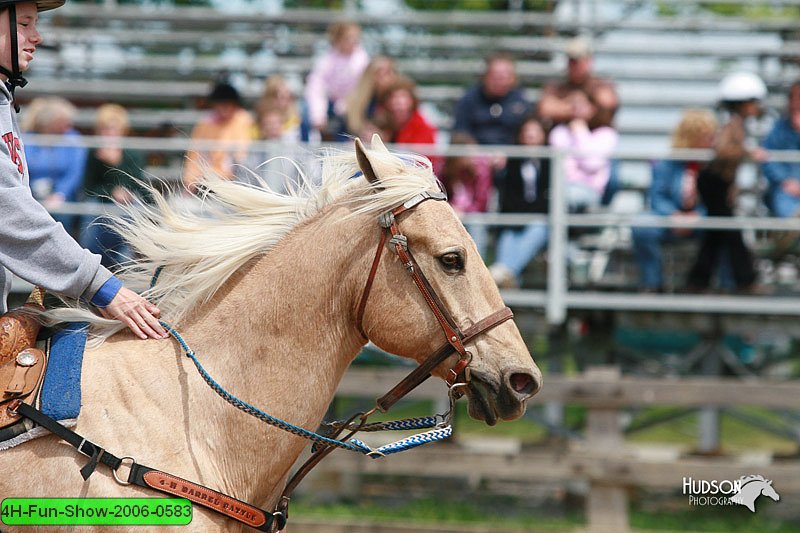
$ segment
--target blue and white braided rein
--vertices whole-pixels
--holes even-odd
[[[297,426],[272,416],[229,393],[208,374],[181,335],[167,323],[160,321],[167,331],[181,346],[185,353],[193,362],[204,381],[221,397],[236,408],[269,424],[323,446],[332,446],[364,454],[372,458],[377,458],[414,448],[421,445],[446,439],[452,435],[452,426],[439,416],[414,418],[396,421],[375,423],[364,426],[361,431],[400,430],[434,428],[429,431],[408,437],[375,449],[355,438],[345,441],[333,439],[320,434]]]

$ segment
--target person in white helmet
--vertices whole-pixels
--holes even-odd
[[[21,73],[26,71],[43,39],[36,27],[39,12],[61,7],[66,0],[21,1],[17,0],[0,0],[0,110],[0,195],[0,306],[0,313],[5,312],[13,273],[31,283],[58,294],[73,298],[80,298],[97,308],[104,317],[121,321],[141,338],[165,338],[168,334],[158,320],[159,309],[136,293],[122,286],[121,282],[100,263],[101,258],[80,247],[77,243],[31,194],[27,164],[16,116],[14,90],[27,84]]]
[[[733,217],[737,191],[735,181],[739,165],[746,159],[761,161],[766,160],[766,151],[759,147],[749,145],[745,121],[761,114],[761,102],[768,92],[764,83],[757,75],[747,72],[737,72],[727,76],[720,82],[718,98],[721,106],[729,115],[728,121],[722,126],[714,144],[715,156],[699,173],[697,181],[698,192],[709,217]],[[757,288],[755,271],[752,254],[743,241],[741,230],[707,230],[704,235],[698,255],[688,275],[688,288],[692,291],[702,291],[708,289],[713,275],[725,260],[729,264],[736,290],[743,292],[750,292]]]

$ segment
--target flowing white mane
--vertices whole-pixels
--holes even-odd
[[[382,188],[371,186],[360,172],[354,152],[331,153],[316,160],[321,167],[317,181],[307,177],[316,173],[302,170],[300,182],[284,194],[272,191],[263,180],[253,176],[254,184],[229,181],[208,174],[200,182],[202,210],[180,209],[151,187],[152,205],[125,208],[126,214],[114,217],[112,224],[132,247],[135,258],[127,263],[118,274],[125,286],[141,292],[162,310],[162,319],[175,326],[191,311],[209,300],[230,276],[252,259],[271,250],[279,240],[299,224],[310,219],[335,202],[346,202],[352,205],[353,213],[381,212],[396,206],[423,190],[437,189],[436,180],[426,157],[407,154],[392,154],[384,149],[369,151],[371,161],[378,171]],[[93,325],[93,332],[102,339],[122,328],[119,322],[107,321],[85,311],[71,310],[71,314],[62,311],[50,314],[57,319],[87,320]],[[160,271],[157,281],[149,287],[156,269]]]

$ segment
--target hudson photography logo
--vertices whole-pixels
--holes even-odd
[[[742,505],[748,508],[751,512],[756,512],[755,503],[759,496],[765,496],[775,501],[780,501],[780,496],[772,486],[772,481],[766,479],[760,475],[747,475],[735,480],[717,480],[695,479],[691,477],[683,477],[683,494],[688,496],[689,506],[715,506]]]

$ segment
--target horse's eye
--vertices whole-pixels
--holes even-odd
[[[461,254],[457,252],[449,252],[440,256],[439,259],[440,262],[446,271],[453,272],[458,272],[464,269],[464,260]]]

